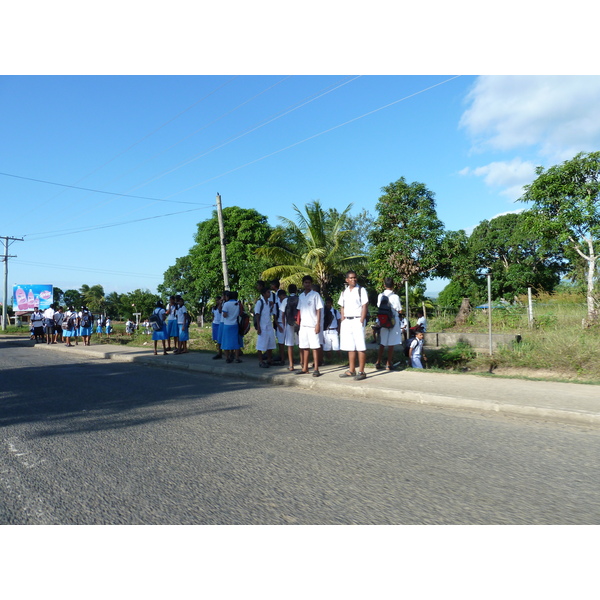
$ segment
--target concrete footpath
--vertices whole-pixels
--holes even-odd
[[[267,369],[259,368],[255,357],[242,357],[244,362],[227,364],[224,359],[214,360],[211,353],[164,354],[153,355],[153,349],[102,344],[69,348],[62,345],[36,344],[36,350],[64,353],[72,355],[129,362],[158,368],[188,370],[223,377],[252,379],[267,384],[294,386],[324,394],[342,395],[391,402],[405,402],[440,407],[466,409],[484,412],[489,411],[513,416],[517,415],[590,425],[600,426],[600,386],[566,383],[534,381],[488,377],[465,374],[450,374],[426,371],[377,371],[367,366],[367,379],[358,382],[351,378],[343,379],[338,376],[346,370],[343,366],[321,366],[321,377],[315,378],[310,374],[298,375],[299,369],[290,373],[285,366],[272,366]]]

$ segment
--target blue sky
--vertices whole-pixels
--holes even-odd
[[[317,199],[326,207],[344,208],[352,202],[354,215],[365,208],[373,214],[383,186],[401,177],[425,183],[436,195],[438,214],[448,229],[470,230],[482,220],[524,207],[514,202],[538,165],[551,166],[580,152],[600,149],[600,76],[553,76],[543,62],[538,64],[540,75],[463,75],[490,63],[457,60],[465,49],[455,42],[444,53],[397,64],[393,56],[385,61],[373,56],[363,62],[360,44],[347,53],[347,61],[316,53],[279,60],[276,50],[260,63],[251,59],[262,47],[248,46],[247,57],[219,51],[219,60],[197,64],[193,60],[164,64],[152,59],[157,49],[145,42],[148,56],[142,60],[131,47],[127,54],[114,48],[102,55],[94,44],[94,29],[84,55],[53,40],[45,54],[27,55],[14,65],[4,62],[0,77],[0,235],[25,238],[10,245],[9,283],[51,283],[65,290],[100,283],[107,293],[146,288],[155,291],[166,269],[191,248],[198,222],[210,217],[218,191],[224,205],[258,209],[275,226],[279,216],[294,218],[293,208]],[[432,281],[427,288],[432,295],[443,289],[444,281]],[[222,49],[225,40],[212,36],[207,42]],[[166,38],[177,51],[178,34],[171,32]],[[512,73],[519,73],[519,60],[507,63]]]

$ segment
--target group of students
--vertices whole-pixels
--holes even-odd
[[[42,313],[39,308],[35,308],[31,316],[31,337],[37,342],[44,342],[51,344],[64,343],[68,348],[78,344],[78,338],[82,338],[84,345],[90,345],[93,328],[94,316],[85,305],[77,312],[72,305],[66,310],[61,306],[53,304]],[[105,331],[110,335],[112,327],[109,317],[98,316],[97,334]]]
[[[181,295],[170,296],[167,307],[160,300],[156,303],[156,307],[149,319],[152,329],[152,337],[154,345],[154,355],[158,355],[158,342],[162,341],[163,355],[173,350],[173,354],[181,354],[188,353],[189,328],[191,319]]]
[[[298,375],[312,373],[313,377],[320,377],[319,366],[323,365],[325,353],[329,356],[334,352],[347,352],[349,367],[340,377],[361,380],[366,378],[366,349],[365,328],[368,318],[368,297],[366,289],[358,285],[357,274],[349,270],[346,274],[346,286],[338,300],[339,311],[335,308],[331,297],[322,298],[319,287],[309,274],[303,277],[301,292],[292,283],[287,290],[279,289],[279,280],[272,281],[269,288],[264,281],[257,281],[258,298],[253,309],[255,327],[258,335],[256,345],[259,367],[267,368],[271,365],[285,365],[287,361],[289,371],[296,371]],[[225,358],[227,363],[241,362],[244,328],[241,323],[243,308],[236,291],[225,291],[222,297],[218,297],[213,312],[212,336],[218,350],[213,359]],[[393,291],[393,281],[385,279],[386,288],[378,298],[378,307],[389,304],[392,326],[380,323],[381,337],[376,368],[394,370],[393,353],[395,345],[402,344],[402,308],[399,298]],[[419,323],[405,335],[415,334],[408,347],[410,366],[423,369],[421,358],[426,360],[423,350],[423,333],[426,320],[420,315]],[[300,349],[300,369],[295,369],[293,351],[295,345]],[[384,348],[388,347],[387,364],[384,368],[381,361]],[[279,357],[274,359],[273,354],[279,347]]]

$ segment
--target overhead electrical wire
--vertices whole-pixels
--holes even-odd
[[[239,170],[294,147],[349,124],[399,103],[414,97],[460,77],[460,75],[450,78],[409,95],[363,114],[347,121],[308,137],[256,159],[203,181],[169,196],[171,198],[176,195],[186,192],[219,178]]]

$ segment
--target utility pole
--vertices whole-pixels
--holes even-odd
[[[216,198],[217,213],[218,219],[219,230],[221,251],[222,265],[224,284],[224,290],[230,290],[229,283],[226,253],[226,241],[224,235],[224,229],[222,212],[221,197],[219,193],[217,193]]]
[[[7,236],[0,236],[0,238],[4,240],[4,247],[5,247],[3,259],[4,263],[4,289],[3,300],[2,323],[2,330],[5,331],[7,326],[8,302],[8,258],[15,258],[16,256],[8,254],[9,241],[25,241],[21,238],[15,238]]]

